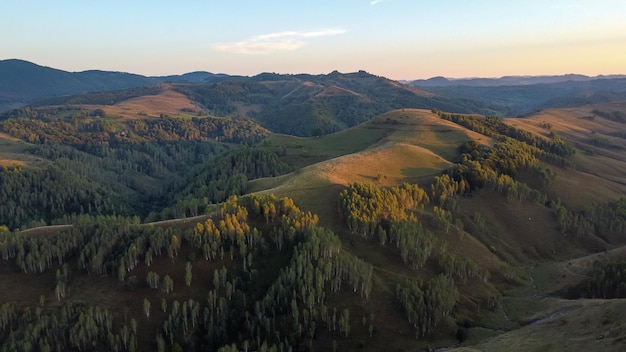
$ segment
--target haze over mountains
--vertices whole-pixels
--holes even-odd
[[[193,72],[182,75],[176,75],[160,77],[148,77],[130,73],[93,70],[78,72],[69,72],[39,65],[24,60],[11,59],[0,61],[0,111],[4,111],[31,103],[40,99],[90,92],[116,90],[153,85],[167,81],[198,82],[213,76],[220,76],[205,72]]]
[[[150,77],[130,73],[93,70],[78,72],[69,72],[39,65],[23,60],[12,59],[0,61],[0,113],[45,99],[91,92],[101,92],[156,85],[165,82],[207,84],[233,81],[240,85],[249,85],[253,82],[291,82],[292,90],[294,81],[315,82],[322,85],[340,87],[331,94],[327,90],[324,95],[336,95],[344,89],[343,93],[352,91],[363,98],[376,100],[372,93],[386,90],[394,96],[410,97],[411,103],[391,104],[389,108],[407,107],[426,108],[436,108],[451,112],[470,113],[504,116],[516,116],[550,107],[566,107],[626,98],[626,75],[615,75],[591,77],[577,74],[554,76],[507,76],[499,78],[475,78],[453,79],[438,77],[422,80],[396,82],[367,74],[340,74],[336,72],[326,75],[285,75],[264,73],[253,77],[218,74],[200,71],[177,75]],[[279,94],[282,90],[265,93]],[[420,89],[411,90],[409,86]]]
[[[567,74],[565,75],[553,75],[531,76],[505,76],[498,78],[448,78],[440,76],[434,77],[427,79],[423,79],[408,81],[403,81],[403,83],[421,87],[465,86],[483,87],[521,85],[546,84],[573,81],[579,82],[600,79],[605,79],[626,78],[626,75],[609,75],[589,76],[577,74]]]

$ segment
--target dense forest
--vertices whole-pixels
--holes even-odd
[[[146,216],[152,212],[152,219],[200,214],[198,208],[204,209],[207,205],[223,201],[230,195],[243,193],[247,179],[278,175],[290,171],[289,167],[281,163],[273,153],[251,149],[238,149],[242,145],[252,145],[269,132],[249,120],[235,120],[212,118],[177,119],[171,118],[133,120],[123,123],[72,110],[66,112],[59,108],[54,111],[20,109],[28,117],[11,117],[19,112],[10,112],[0,126],[7,134],[31,143],[26,152],[50,162],[41,168],[0,167],[1,180],[0,191],[4,198],[0,211],[0,222],[12,228],[67,222],[73,217],[84,214],[99,215]],[[66,118],[54,118],[53,113],[70,113]],[[190,203],[188,195],[193,195],[195,200]],[[173,211],[162,211],[166,207],[172,207]]]
[[[71,349],[90,350],[103,346],[106,350],[133,351],[138,349],[169,350],[297,350],[310,344],[321,329],[337,339],[348,336],[355,319],[346,308],[329,303],[330,297],[344,291],[355,295],[355,299],[367,300],[372,283],[372,266],[346,253],[341,252],[341,242],[330,230],[318,227],[316,215],[299,210],[289,198],[251,196],[239,201],[234,197],[223,204],[216,215],[188,230],[138,225],[133,219],[110,217],[82,217],[75,227],[50,237],[31,237],[15,232],[3,231],[0,236],[2,258],[26,273],[42,273],[56,270],[55,298],[61,303],[58,309],[44,310],[42,306],[22,307],[8,301],[0,307],[1,334],[5,337],[11,335],[4,346],[9,349],[55,351]],[[143,317],[136,316],[124,323],[106,308],[65,300],[72,283],[79,275],[100,275],[116,277],[131,292],[145,286],[151,294],[143,300]],[[156,337],[146,346],[139,346],[138,332],[142,323],[154,325],[148,318],[157,315],[154,311],[161,311]],[[185,261],[183,281],[177,281],[180,277],[157,271],[151,267],[164,260]],[[201,297],[194,296],[181,301],[171,298],[173,291],[186,290],[180,287],[202,286]],[[286,257],[286,265],[278,271],[266,267],[267,255]],[[198,277],[192,273],[197,265],[212,268],[212,277]],[[259,231],[254,225],[272,224],[266,231]],[[263,282],[271,277],[273,281],[267,286]],[[259,292],[259,285],[267,287]],[[186,259],[177,259],[184,254]]]

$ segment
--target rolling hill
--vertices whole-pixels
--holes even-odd
[[[97,92],[112,91],[130,88],[149,86],[165,82],[199,82],[212,77],[219,77],[224,76],[205,72],[196,72],[178,75],[159,77],[148,77],[140,75],[121,72],[114,72],[98,70],[91,70],[79,72],[69,72],[39,65],[24,60],[12,59],[0,60],[0,112],[1,112],[31,104],[39,100],[63,96],[80,94],[90,92]]]
[[[178,86],[180,91],[207,109],[211,114],[219,116],[227,115],[252,118],[274,132],[302,136],[332,133],[354,126],[386,111],[402,108],[437,108],[445,111],[487,113],[491,111],[486,105],[467,100],[446,98],[381,77],[361,71],[347,74],[335,72],[325,75],[293,75],[261,74],[257,76],[246,78],[225,79],[214,83]]]
[[[0,343],[5,349],[96,350],[331,350],[354,351],[454,349],[461,351],[541,351],[624,350],[623,298],[596,297],[586,291],[595,270],[609,257],[617,264],[624,259],[626,214],[622,198],[625,192],[626,104],[615,102],[544,110],[519,118],[499,118],[457,113],[481,106],[436,95],[363,72],[344,74],[336,72],[324,76],[262,74],[254,77],[215,77],[201,83],[170,83],[110,92],[73,95],[3,114],[0,129],[1,190],[0,259]]]
[[[626,100],[626,80],[622,75],[591,77],[576,75],[551,77],[504,77],[500,79],[478,79],[458,80],[436,79],[429,81],[413,81],[408,84],[445,97],[465,99],[489,105],[494,110],[494,114],[503,117],[513,117],[520,116],[543,109],[554,107],[574,107],[584,105],[603,103],[619,100]]]

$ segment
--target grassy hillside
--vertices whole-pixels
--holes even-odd
[[[85,122],[108,121],[110,150],[92,147],[93,131],[70,128],[74,110],[57,110],[57,115],[37,116],[49,126],[63,126],[64,135],[45,130],[27,130],[44,136],[75,136],[79,142],[38,154],[31,148],[52,148],[52,143],[28,140],[28,134],[15,134],[27,121],[8,115],[0,157],[23,165],[23,170],[47,170],[48,165],[62,165],[86,186],[74,193],[114,190],[121,196],[131,189],[134,197],[145,201],[150,189],[161,189],[156,218],[173,214],[181,219],[147,224],[135,217],[77,215],[66,221],[70,225],[11,232],[0,228],[0,281],[8,284],[0,294],[0,317],[6,314],[6,323],[0,324],[0,342],[9,349],[32,339],[40,347],[65,343],[70,350],[246,350],[292,347],[297,350],[377,351],[382,350],[414,351],[449,347],[464,350],[574,351],[623,349],[623,300],[573,299],[567,293],[584,285],[596,258],[623,259],[623,208],[616,200],[624,194],[623,105],[613,104],[544,111],[523,119],[489,119],[476,115],[449,116],[433,110],[397,109],[338,132],[312,137],[246,134],[245,147],[233,143],[214,145],[210,153],[198,144],[179,144],[182,140],[207,138],[202,123],[213,117],[190,118],[197,105],[169,87],[157,94],[137,97],[110,105],[90,105],[87,111],[103,110],[105,117],[87,116]],[[348,75],[307,77],[307,85],[283,82],[284,76],[259,76],[254,89],[280,90],[286,100],[304,96],[363,98],[364,94]],[[256,125],[236,119],[218,121],[235,124],[210,137],[232,143],[232,130],[253,132]],[[55,337],[43,334],[63,314],[71,317]],[[122,164],[110,164],[107,154],[134,155]],[[240,102],[232,108],[258,112],[255,102]],[[133,138],[118,145],[111,142],[124,131]],[[231,83],[233,93],[252,86]],[[86,159],[94,170],[74,168]],[[210,205],[237,194],[221,205]],[[437,307],[436,314],[420,307]],[[158,288],[151,287],[156,272]],[[103,206],[98,198],[92,206]]]
[[[301,136],[309,136],[336,132],[366,121],[379,114],[398,108],[435,108],[447,111],[489,113],[484,106],[468,100],[454,100],[437,95],[361,71],[347,74],[336,72],[325,75],[290,75],[262,74],[251,78],[235,77],[212,83],[193,85],[178,85],[177,89],[205,108],[212,114],[220,116],[228,115],[253,118],[267,128],[275,132]]]
[[[302,206],[320,215],[325,222],[325,214],[336,219],[333,208],[336,198],[337,189],[354,182],[373,182],[382,186],[396,185],[404,182],[428,184],[434,177],[449,167],[458,156],[457,147],[464,142],[475,139],[482,143],[488,143],[490,139],[438,118],[435,114],[426,110],[403,109],[380,115],[370,121],[340,132],[315,138],[302,138],[279,135],[270,136],[260,146],[275,151],[285,160],[296,165],[308,165],[311,161],[326,160],[303,168],[291,174],[271,179],[261,179],[250,182],[248,192],[262,191],[282,196],[289,196]],[[328,192],[320,191],[328,188]]]
[[[605,104],[563,109],[550,109],[542,111],[524,118],[506,119],[507,123],[541,136],[558,135],[569,141],[577,148],[578,152],[573,160],[573,167],[569,170],[558,170],[549,190],[550,194],[560,197],[566,202],[577,208],[581,208],[592,201],[599,202],[617,198],[626,193],[626,170],[625,166],[626,158],[626,140],[622,137],[622,132],[626,126],[618,120],[600,116],[604,112],[622,114],[626,113],[626,105],[622,103]]]

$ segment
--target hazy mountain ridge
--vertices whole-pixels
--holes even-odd
[[[578,74],[566,74],[564,75],[551,75],[529,76],[505,76],[497,78],[483,78],[479,77],[473,78],[447,78],[442,76],[438,76],[427,79],[411,80],[401,81],[412,86],[423,87],[461,86],[485,87],[498,86],[509,86],[558,83],[571,81],[580,82],[601,79],[607,79],[626,78],[626,75],[607,75],[589,76]]]
[[[314,129],[325,133],[334,132],[354,125],[386,111],[401,108],[434,108],[449,112],[504,116],[519,116],[548,107],[565,107],[626,99],[626,75],[615,75],[591,77],[575,74],[556,76],[508,76],[497,78],[450,79],[442,77],[412,81],[396,81],[362,71],[350,73],[333,72],[320,75],[263,73],[253,76],[235,76],[199,71],[176,75],[149,77],[129,73],[94,70],[70,72],[37,65],[23,60],[12,59],[0,61],[0,112],[40,102],[59,104],[75,104],[86,99],[65,97],[93,92],[111,92],[153,86],[165,82],[174,82],[177,90],[187,95],[215,116],[251,117],[276,132],[300,135],[310,135]]]
[[[180,75],[173,75],[157,77],[149,77],[131,73],[96,70],[90,70],[79,72],[70,72],[35,64],[27,61],[15,59],[0,60],[0,112],[30,104],[41,99],[91,92],[110,91],[147,86],[165,82],[199,82],[218,75],[207,72],[193,72]]]
[[[580,79],[577,80],[566,80],[549,83],[542,83],[510,85],[457,85],[421,86],[416,82],[410,83],[417,87],[442,96],[459,99],[465,99],[492,105],[498,110],[494,115],[505,116],[519,116],[546,108],[557,107],[569,107],[589,104],[602,103],[614,100],[626,100],[626,78],[622,76],[606,76],[612,78],[598,78],[575,75],[571,75]],[[553,76],[553,81],[565,76]],[[538,81],[542,77],[537,77]]]
[[[489,114],[496,110],[489,107],[489,104],[479,103],[465,99],[452,99],[362,71],[351,73],[340,73],[335,71],[325,75],[311,75],[307,74],[287,75],[264,73],[251,77],[230,77],[198,84],[181,84],[175,88],[206,109],[209,114],[220,116],[230,116],[251,118],[258,121],[265,127],[275,132],[304,136],[310,136],[314,130],[318,133],[330,133],[339,131],[365,121],[379,114],[393,109],[412,108],[437,109],[462,113],[478,113]]]

